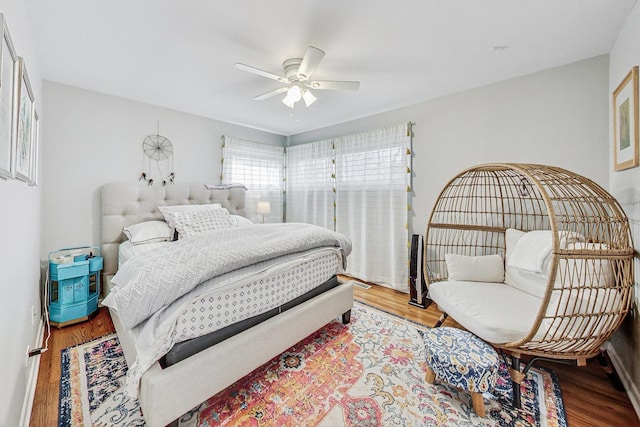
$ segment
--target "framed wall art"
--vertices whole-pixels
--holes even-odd
[[[619,171],[639,166],[638,109],[638,66],[634,66],[629,72],[618,86],[613,93],[613,126],[614,148],[614,170]]]
[[[39,148],[39,115],[34,107],[33,114],[32,136],[31,149],[32,154],[31,157],[31,163],[29,179],[28,185],[32,186],[38,186],[38,170]]]
[[[15,160],[15,177],[26,182],[30,182],[31,164],[31,158],[33,154],[32,146],[33,140],[32,136],[34,108],[34,97],[30,84],[26,67],[23,59],[19,57],[19,84],[18,97],[17,120]]]
[[[18,69],[18,59],[3,15],[0,13],[0,32],[2,39],[0,45],[0,159],[0,178],[11,179],[15,176],[15,130],[17,90],[16,85],[16,80]]]

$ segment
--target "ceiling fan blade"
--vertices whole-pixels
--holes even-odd
[[[309,46],[300,64],[297,75],[300,79],[300,80],[304,81],[308,79],[314,71],[319,63],[325,55],[325,52],[313,46]]]
[[[234,63],[234,67],[240,70],[248,72],[255,74],[275,80],[284,83],[288,83],[288,79],[282,76],[277,75],[257,68],[247,65],[240,63]]]
[[[268,92],[264,94],[254,97],[254,100],[263,100],[269,98],[278,94],[286,92],[289,88],[290,87],[282,87]]]
[[[356,81],[313,81],[306,84],[311,88],[322,90],[347,90],[354,91],[359,89],[360,82]]]

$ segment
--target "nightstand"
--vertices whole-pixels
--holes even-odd
[[[98,309],[98,299],[100,292],[100,272],[103,267],[103,259],[100,255],[98,247],[85,247],[59,249],[49,254],[49,279],[47,283],[48,298],[47,299],[50,323],[58,328],[86,320]]]

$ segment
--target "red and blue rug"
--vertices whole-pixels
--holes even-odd
[[[431,385],[425,382],[425,352],[421,333],[425,327],[362,304],[355,304],[350,325],[334,321],[181,417],[179,426],[397,426],[567,426],[559,385],[554,373],[533,367],[522,384],[522,410],[515,410],[511,405],[511,384],[506,368],[502,367],[496,391],[485,399],[488,415],[482,419],[474,413],[469,393],[438,383]],[[91,342],[68,348],[62,351],[62,374],[60,391],[59,426],[144,426],[144,420],[137,402],[124,395],[122,384],[127,368],[117,337],[114,333]]]

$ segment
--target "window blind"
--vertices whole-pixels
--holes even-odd
[[[303,222],[313,224],[334,230],[334,206],[335,202],[334,181],[334,152],[332,140],[325,140],[287,148],[287,167],[286,218],[288,222]]]
[[[284,147],[274,146],[227,136],[223,136],[221,184],[233,183],[243,183],[247,188],[246,210],[248,218],[255,222],[263,222],[263,215],[256,213],[257,201],[266,201],[270,202],[271,213],[264,214],[264,222],[282,222],[284,217],[284,199],[283,195],[285,154]]]

